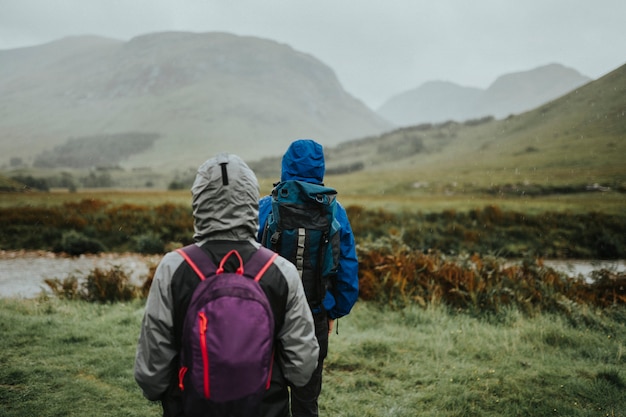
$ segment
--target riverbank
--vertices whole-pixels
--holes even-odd
[[[96,255],[83,255],[75,257],[43,251],[0,251],[0,297],[35,298],[43,292],[50,292],[48,286],[44,283],[44,279],[57,279],[62,280],[71,275],[81,278],[96,268],[109,269],[115,266],[119,266],[128,273],[133,283],[140,284],[147,276],[152,265],[157,265],[162,255],[145,255],[134,253],[104,253]],[[622,273],[626,273],[626,260],[612,261],[564,260],[544,260],[544,265],[571,276],[581,275],[589,280],[593,271],[604,269]]]
[[[62,280],[72,275],[80,278],[84,277],[95,268],[108,269],[118,266],[128,273],[133,283],[138,284],[142,283],[149,273],[150,266],[155,265],[159,262],[161,255],[145,255],[134,253],[105,253],[94,255],[83,255],[75,257],[43,251],[0,251],[0,297],[35,298],[43,292],[49,293],[50,288],[44,283],[44,279],[57,279]]]

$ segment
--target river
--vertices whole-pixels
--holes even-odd
[[[0,251],[0,297],[35,298],[43,292],[50,293],[50,288],[45,284],[44,279],[57,279],[62,280],[71,275],[82,278],[96,268],[108,270],[115,266],[121,267],[129,276],[133,284],[141,284],[149,272],[150,265],[158,263],[161,257],[160,255],[147,256],[139,254],[118,254],[108,253],[96,255],[84,255],[77,257],[70,257],[42,251]]]
[[[563,272],[570,276],[576,276],[581,275],[589,281],[592,272],[597,270],[604,269],[622,274],[626,274],[626,260],[610,261],[568,260],[544,260],[544,265],[552,268],[558,271]]]
[[[159,262],[161,255],[121,254],[108,253],[96,255],[84,255],[77,257],[70,257],[42,251],[0,251],[0,297],[35,298],[43,292],[50,293],[50,289],[43,281],[48,278],[62,280],[73,274],[80,279],[84,277],[95,268],[107,269],[118,266],[128,273],[133,284],[141,284],[148,274],[150,266]],[[578,261],[549,260],[544,262],[545,265],[572,276],[582,275],[588,279],[592,271],[604,268],[623,273],[626,271],[626,260],[616,261]]]

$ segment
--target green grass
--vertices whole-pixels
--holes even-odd
[[[359,304],[350,318],[341,321],[340,334],[331,336],[330,356],[327,365],[323,409],[328,416],[537,416],[554,415],[573,416],[626,415],[626,397],[624,393],[624,325],[605,320],[597,329],[573,327],[557,316],[545,315],[528,319],[514,310],[504,313],[498,322],[491,324],[489,320],[473,318],[462,314],[451,314],[443,309],[434,307],[427,309],[410,308],[398,313],[383,312],[367,304]]]
[[[352,194],[345,192],[340,192],[337,199],[346,207],[353,205],[373,209],[381,208],[393,212],[411,212],[434,213],[449,210],[454,210],[458,212],[481,209],[487,206],[495,205],[506,211],[513,211],[534,215],[546,212],[568,212],[578,214],[582,213],[595,212],[617,215],[623,214],[626,203],[626,193],[589,193],[562,195],[552,195],[536,197],[495,196],[480,194],[459,194],[447,195],[443,193],[437,194],[400,193],[394,194],[383,193],[373,194]]]
[[[337,417],[422,416],[626,416],[625,371],[626,311],[586,312],[591,319],[578,326],[559,316],[545,315],[529,318],[512,309],[496,317],[474,318],[462,313],[452,313],[441,307],[411,308],[395,312],[383,310],[370,303],[359,302],[350,316],[340,320],[338,334],[332,333],[320,406],[322,415]],[[161,408],[144,400],[132,377],[135,347],[143,311],[142,302],[102,305],[42,298],[37,300],[0,299],[1,358],[0,363],[0,415],[8,417],[55,416],[159,416]]]
[[[158,408],[144,400],[133,378],[134,351],[143,307],[141,303],[104,305],[41,299],[24,301],[0,300],[0,325],[3,337],[0,343],[2,354],[0,373],[0,415],[5,416],[135,416],[158,415]]]
[[[52,207],[61,205],[67,202],[78,202],[84,200],[102,200],[116,204],[129,204],[138,205],[155,206],[167,203],[178,204],[191,208],[191,194],[190,190],[169,191],[159,190],[99,189],[90,189],[72,193],[62,190],[54,190],[50,192],[4,193],[0,193],[0,208],[9,207],[21,207],[25,206],[42,207]]]
[[[339,201],[346,207],[354,205],[372,209],[381,208],[393,212],[403,211],[428,213],[447,210],[466,211],[474,209],[481,209],[489,205],[498,205],[501,209],[534,214],[549,211],[581,213],[593,211],[611,214],[622,214],[626,205],[626,193],[611,192],[603,193],[595,192],[561,195],[549,195],[532,197],[518,196],[495,196],[482,193],[448,193],[444,190],[436,191],[424,191],[404,189],[387,192],[382,185],[378,188],[372,187],[366,191],[360,189],[361,179],[354,184],[349,176],[328,177],[327,184],[339,189]],[[0,208],[32,206],[37,207],[53,207],[68,202],[78,202],[84,200],[103,200],[115,205],[128,204],[143,205],[152,207],[168,203],[191,208],[191,194],[189,190],[168,191],[153,190],[91,189],[71,193],[64,191],[17,193],[0,193]],[[261,195],[269,194],[272,186],[270,180],[261,180]]]

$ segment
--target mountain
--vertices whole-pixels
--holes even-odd
[[[521,194],[535,192],[542,187],[583,187],[590,184],[593,189],[610,188],[626,192],[626,115],[626,64],[610,73],[571,92],[531,110],[499,120],[491,118],[474,119],[462,123],[450,121],[436,124],[423,124],[400,128],[384,134],[346,142],[327,150],[327,172],[332,173],[344,173],[330,178],[328,183],[355,194],[380,196],[397,194],[406,195],[422,190],[457,193],[465,189],[499,187],[517,190]]]
[[[589,82],[591,79],[582,75],[576,71],[558,64],[552,64],[526,71],[499,76],[487,89],[464,87],[448,82],[428,82],[417,88],[390,98],[377,110],[380,115],[398,126],[406,126],[423,123],[437,123],[450,120],[461,121],[489,116],[499,118],[529,110],[567,93]]]
[[[156,139],[149,146],[109,161],[112,166],[170,169],[196,167],[207,158],[220,151],[234,152],[248,160],[282,153],[294,138],[313,137],[328,147],[356,137],[384,132],[391,125],[358,100],[345,92],[331,69],[315,58],[273,41],[221,33],[197,33],[167,32],[140,36],[126,42],[92,36],[67,38],[40,46],[0,51],[0,166],[12,161],[20,161],[27,165],[55,154],[65,154],[82,143],[112,137],[121,140],[148,136]]]
[[[417,88],[393,97],[383,104],[378,111],[380,115],[400,126],[405,126],[427,122],[439,122],[447,120],[467,120],[472,113],[472,109],[483,92],[480,88],[464,87],[450,82],[438,81],[430,81]]]
[[[479,116],[492,115],[497,118],[502,118],[511,114],[515,114],[532,109],[570,92],[592,80],[573,69],[567,68],[559,64],[552,64],[527,71],[504,75],[499,77],[479,98],[477,105]]]

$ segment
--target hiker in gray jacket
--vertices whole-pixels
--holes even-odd
[[[156,270],[147,301],[136,353],[134,375],[146,398],[153,401],[161,401],[164,416],[183,416],[181,393],[178,383],[179,358],[184,317],[192,295],[200,279],[179,253],[174,251],[165,255]],[[221,154],[201,165],[191,190],[196,244],[205,250],[216,265],[231,250],[236,249],[245,262],[261,245],[257,243],[259,186],[255,175],[238,156],[230,154]],[[292,264],[282,257],[277,257],[259,283],[269,300],[275,321],[275,357],[270,386],[264,397],[260,415],[268,417],[289,416],[289,404],[288,383],[300,386],[306,385],[316,367],[319,350],[312,317],[297,270]]]

